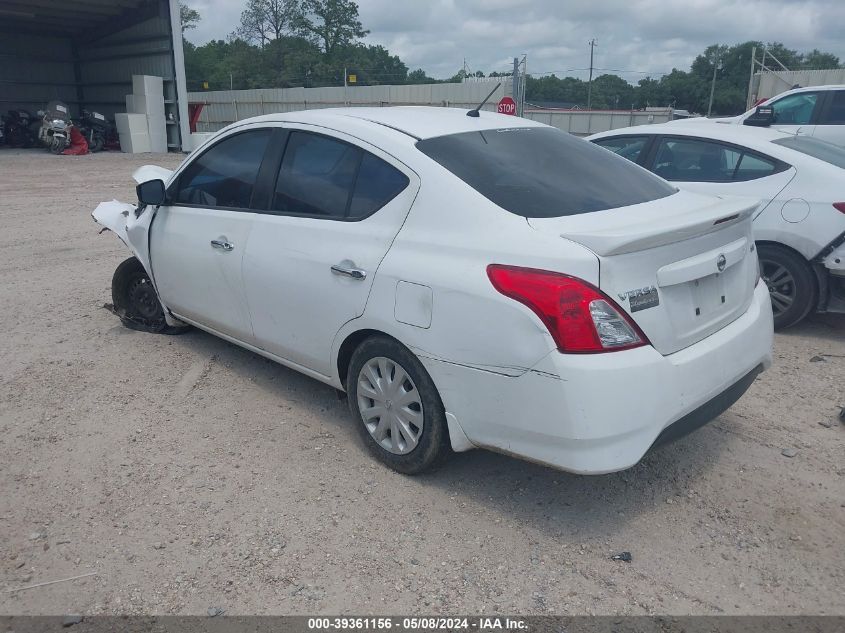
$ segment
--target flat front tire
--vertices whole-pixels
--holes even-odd
[[[436,467],[450,452],[450,448],[444,408],[437,389],[424,367],[412,352],[395,340],[385,336],[377,336],[364,340],[352,355],[347,375],[347,390],[349,406],[361,439],[375,457],[396,471],[407,474],[419,474]]]
[[[806,317],[817,301],[817,290],[814,275],[808,263],[801,256],[786,248],[776,245],[764,244],[757,247],[762,279],[768,288],[772,304],[775,329],[783,329],[796,324]]]
[[[115,271],[112,281],[112,296],[114,312],[121,318],[123,325],[131,329],[164,334],[179,334],[188,330],[191,326],[172,326],[167,324],[163,308],[148,274],[138,259],[133,256],[122,262]]]

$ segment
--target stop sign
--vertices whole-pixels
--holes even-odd
[[[510,96],[505,96],[499,101],[497,109],[498,113],[509,115],[516,115],[516,104],[514,100]]]

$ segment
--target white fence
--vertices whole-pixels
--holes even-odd
[[[209,132],[216,131],[235,121],[264,114],[333,107],[352,106],[360,107],[372,106],[429,105],[473,109],[489,94],[493,87],[490,83],[480,82],[461,83],[303,88],[194,92],[188,93],[188,102],[205,104],[197,124],[197,132]],[[495,110],[498,102],[503,96],[511,94],[512,78],[502,77],[502,84],[489,99],[484,109]]]
[[[524,117],[553,126],[575,135],[584,136],[610,130],[633,126],[668,122],[673,119],[673,111],[669,108],[661,110],[640,111],[636,110],[556,110],[526,109]]]
[[[755,73],[753,85],[757,87],[752,89],[752,94],[749,100],[752,104],[756,100],[770,98],[790,89],[796,85],[803,87],[837,84],[845,84],[845,68],[840,69],[818,70],[778,71],[759,72]]]
[[[476,107],[490,92],[494,84],[488,81],[468,81],[463,83],[335,87],[315,88],[267,89],[197,92],[188,93],[188,102],[205,103],[197,125],[197,133],[214,132],[235,121],[264,114],[344,106],[371,106],[380,107],[410,105],[453,107],[470,109]],[[623,127],[670,121],[673,117],[671,108],[642,111],[597,111],[526,109],[524,116],[580,136]],[[502,77],[502,84],[489,99],[484,109],[495,111],[498,102],[503,96],[511,94],[512,78]]]

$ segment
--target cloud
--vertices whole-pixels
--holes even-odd
[[[749,40],[780,41],[790,48],[806,51],[816,48],[833,53],[845,60],[845,38],[841,37],[845,16],[845,0],[743,0],[687,0],[678,3],[659,0],[422,0],[359,0],[360,19],[369,32],[366,43],[379,44],[400,57],[410,69],[423,68],[429,75],[440,78],[453,76],[465,62],[472,71],[507,71],[515,56],[527,55],[529,73],[552,72],[586,78],[589,61],[588,41],[595,36],[599,44],[595,51],[595,67],[615,70],[632,83],[646,75],[658,76],[675,68],[688,69],[693,59],[711,43],[734,44]],[[187,35],[195,44],[227,36],[238,24],[242,3],[225,0],[186,0],[203,15],[201,24]]]

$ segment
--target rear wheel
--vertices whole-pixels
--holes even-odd
[[[348,402],[361,438],[374,456],[393,469],[406,474],[417,474],[432,469],[449,454],[450,450],[444,408],[434,383],[418,359],[406,348],[386,335],[368,339],[361,343],[352,356],[347,376]]]
[[[102,150],[104,146],[104,137],[98,134],[93,134],[91,141],[89,145],[89,150],[93,153],[98,152]]]
[[[191,326],[172,326],[167,324],[163,309],[151,280],[138,259],[132,256],[120,264],[113,275],[112,286],[112,295],[114,311],[121,319],[122,324],[131,329],[156,333],[177,334],[187,331]]]
[[[804,259],[789,249],[775,245],[759,245],[758,250],[762,279],[767,285],[772,303],[775,330],[790,327],[805,318],[815,304],[817,293],[816,284],[812,270]]]

